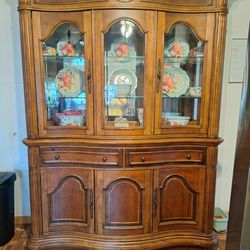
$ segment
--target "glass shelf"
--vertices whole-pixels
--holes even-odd
[[[142,99],[145,97],[141,96],[117,96],[113,97],[109,97],[111,98],[107,97],[107,100],[120,99]]]
[[[47,59],[61,58],[64,59],[70,59],[73,58],[71,59],[78,58],[84,58],[84,55],[74,56],[68,56],[54,55],[43,55],[44,58]]]
[[[201,96],[187,96],[181,95],[183,96],[176,97],[162,96],[163,99],[201,99]]]
[[[185,62],[189,62],[189,61],[193,62],[197,61],[199,62],[203,61],[204,57],[205,56],[188,56],[186,57],[164,57],[164,63],[165,61],[169,62],[169,60],[172,61],[177,62],[181,62],[181,63]]]
[[[105,66],[109,66],[113,64],[120,64],[121,68],[123,65],[130,64],[130,65],[134,63],[135,64],[143,64],[144,62],[144,56],[133,56],[125,57],[127,56],[122,57],[118,57],[109,56],[105,57]]]

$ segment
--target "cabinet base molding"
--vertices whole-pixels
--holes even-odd
[[[145,236],[138,235],[133,237],[129,236],[99,236],[91,234],[80,235],[75,233],[70,234],[50,235],[38,238],[32,237],[28,240],[27,248],[32,250],[39,249],[99,249],[106,250],[115,249],[119,250],[126,249],[164,249],[189,250],[193,249],[195,250],[202,249],[217,250],[217,239],[215,233],[207,234],[202,234],[186,232],[173,232],[171,233],[159,233],[144,235]]]

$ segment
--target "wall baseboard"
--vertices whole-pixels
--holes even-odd
[[[29,216],[15,216],[15,223],[16,225],[20,225],[31,224],[31,217]]]

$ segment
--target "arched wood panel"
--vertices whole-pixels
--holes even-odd
[[[50,207],[51,207],[50,211],[51,215],[50,223],[63,222],[77,222],[85,224],[89,223],[88,222],[88,203],[87,190],[82,180],[74,176],[66,176],[60,183],[58,187],[50,194],[48,194],[50,202]],[[74,209],[80,207],[84,209]]]
[[[197,203],[197,193],[187,181],[182,176],[174,175],[167,178],[164,182],[162,187],[160,187],[160,223],[175,221],[192,221],[195,223],[196,219]],[[173,209],[173,207],[176,208],[177,209]]]
[[[131,179],[121,178],[123,179],[118,179],[113,182],[104,190],[105,196],[105,227],[113,226],[120,227],[124,227],[124,226],[133,228],[134,227],[139,227],[143,228],[142,221],[142,214],[143,192],[144,189],[139,186],[138,183]]]
[[[150,170],[137,170],[133,171],[129,170],[101,170],[96,172],[96,190],[95,195],[96,203],[95,207],[99,208],[99,212],[96,217],[97,231],[99,234],[110,235],[136,235],[150,232],[151,221],[150,217],[152,212],[151,207],[151,189]]]
[[[53,167],[41,170],[41,179],[43,188],[42,201],[43,223],[43,228],[44,232],[57,231],[68,231],[77,230],[87,232],[93,232],[94,228],[93,211],[94,207],[93,192],[93,170],[89,170],[78,168],[64,168]]]
[[[201,230],[203,227],[204,206],[205,202],[204,198],[206,169],[202,167],[196,167],[190,166],[188,167],[180,166],[165,168],[155,170],[154,179],[153,215],[154,217],[153,227],[155,232],[159,231],[178,230],[182,228],[189,230]]]

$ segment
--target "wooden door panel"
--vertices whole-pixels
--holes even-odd
[[[166,179],[165,180],[162,185],[159,189],[160,197],[160,220],[162,223],[170,221],[182,220],[195,222],[196,220],[197,197],[197,193],[187,181],[182,177],[177,175],[173,175]],[[180,209],[172,209],[174,208],[182,208]]]
[[[143,194],[144,188],[140,187],[136,182],[129,179],[122,178],[124,179],[118,179],[111,183],[108,187],[104,189],[105,193],[105,206],[106,216],[105,214],[106,220],[105,227],[109,228],[109,226],[142,226],[142,212]],[[131,201],[135,209],[127,210],[127,200]],[[123,191],[126,190],[126,192]]]
[[[63,231],[76,229],[82,231],[90,232],[93,231],[93,170],[85,170],[77,168],[55,168],[43,168],[42,173],[43,197],[43,204],[42,206],[44,217],[43,216],[44,232],[59,230]]]
[[[145,233],[149,232],[150,214],[151,209],[150,206],[150,171],[113,171],[98,171],[96,176],[97,180],[97,198],[96,202],[98,207],[102,209],[98,212],[98,232],[101,234],[124,235]]]
[[[82,180],[77,177],[73,176],[66,176],[60,183],[59,185],[52,193],[48,194],[50,204],[51,204],[51,223],[62,222],[73,221],[81,223],[87,225],[88,215],[85,213],[88,211],[87,204],[87,190]],[[74,209],[76,208],[84,208],[82,209]],[[69,197],[71,198],[69,203]]]
[[[154,231],[162,231],[172,229],[202,229],[203,223],[203,219],[205,179],[205,168],[201,167],[170,167],[165,169],[155,170],[154,181],[154,188],[155,186],[154,195]]]

